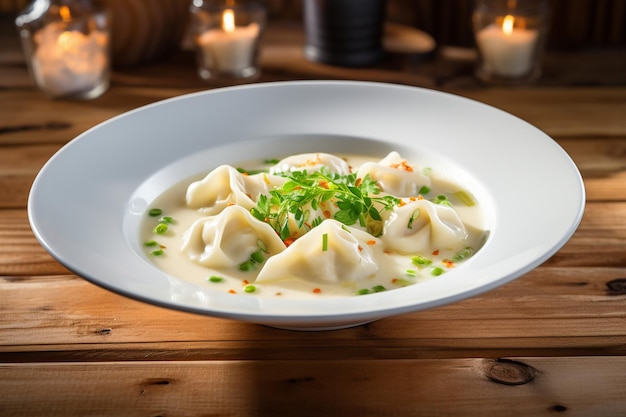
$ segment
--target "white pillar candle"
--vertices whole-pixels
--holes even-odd
[[[32,65],[33,75],[37,83],[48,93],[54,96],[60,96],[88,90],[99,84],[104,76],[108,66],[108,35],[104,32],[95,30],[86,35],[78,31],[68,31],[63,29],[61,24],[56,22],[47,25],[36,34],[35,41],[37,48],[34,54]]]
[[[477,33],[477,41],[483,60],[483,65],[487,71],[503,77],[518,77],[527,73],[531,70],[533,63],[533,57],[538,39],[538,31],[514,27],[514,17],[509,15],[504,18],[502,26],[494,24],[488,26]]]
[[[254,57],[255,45],[260,29],[258,24],[252,23],[243,27],[237,27],[234,23],[234,14],[232,10],[225,10],[223,16],[223,27],[220,29],[212,29],[203,33],[198,36],[198,43],[203,51],[206,68],[215,68],[217,71],[225,73],[238,73],[252,66]]]

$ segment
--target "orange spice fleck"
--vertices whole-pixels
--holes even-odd
[[[325,210],[321,213],[328,219],[332,218],[330,217],[332,216],[330,211],[329,210]]]
[[[396,283],[398,282],[398,278],[394,278],[390,281],[395,284]]]
[[[358,250],[361,252],[363,249],[364,248],[360,245],[358,245]]]
[[[249,281],[247,280],[243,280],[242,282],[242,286],[245,286],[249,284]]]
[[[284,244],[288,247],[295,242],[295,239],[290,237],[284,240]]]
[[[317,294],[321,293],[321,289],[319,288],[314,288],[312,291],[312,292]]]
[[[437,249],[433,251],[432,254],[434,256],[440,255],[439,254],[440,251]]]
[[[236,294],[236,291],[234,289],[230,289],[228,292],[231,294]]]
[[[319,182],[320,187],[327,189],[329,188],[328,183],[327,181],[323,180],[321,182],[320,180],[320,184]]]
[[[454,261],[449,260],[445,260],[442,262],[446,268],[453,268],[455,265]]]
[[[371,246],[372,246],[376,244],[376,241],[374,240],[368,240],[366,243]]]
[[[418,196],[418,200],[424,200],[424,196],[420,195]]]

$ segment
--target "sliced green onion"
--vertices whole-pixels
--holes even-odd
[[[416,270],[408,269],[405,272],[405,274],[409,276],[413,276],[413,277],[417,275],[417,271]]]
[[[452,258],[453,262],[459,262],[464,260],[472,256],[473,254],[473,248],[469,247],[466,247],[455,254]]]
[[[251,254],[251,260],[258,263],[263,263],[265,259],[262,250],[259,250]]]
[[[420,255],[416,255],[411,258],[411,260],[412,264],[421,268],[429,265],[433,263],[431,260],[425,257]]]
[[[246,272],[249,271],[253,270],[255,266],[255,262],[250,259],[250,260],[247,261],[239,265],[239,270]]]
[[[386,291],[386,288],[382,285],[377,285],[372,288],[372,290],[375,292],[381,292]]]
[[[408,229],[412,229],[415,218],[416,219],[420,217],[421,213],[420,209],[419,208],[415,210],[414,210],[408,222],[407,227]]]
[[[243,290],[247,293],[251,293],[255,292],[257,288],[253,285],[246,285]]]
[[[453,193],[454,198],[455,197],[464,204],[469,207],[476,205],[473,199],[466,191],[462,190],[459,191]]]
[[[158,223],[153,230],[154,233],[159,234],[165,234],[169,228],[167,224],[163,223]]]
[[[428,194],[431,190],[431,188],[427,186],[422,186],[419,191],[419,194]]]
[[[219,283],[224,281],[224,278],[219,276],[213,275],[209,277],[208,276],[207,281],[214,283]]]
[[[148,214],[152,217],[160,216],[162,213],[163,212],[162,209],[157,208],[153,208],[149,210]]]
[[[439,276],[443,274],[445,272],[444,269],[443,269],[439,267],[436,267],[431,270],[431,275],[435,276]]]
[[[162,249],[159,249],[152,251],[150,254],[154,256],[160,256],[164,254],[164,251]]]
[[[258,239],[257,241],[257,245],[261,251],[268,253],[268,249],[266,245],[262,240]]]
[[[371,292],[371,290],[366,288],[363,288],[356,291],[356,295],[363,295],[370,294]]]
[[[325,232],[322,236],[322,251],[324,252],[328,250],[328,234],[326,233]]]
[[[174,223],[174,219],[170,216],[164,216],[160,218],[159,221],[168,224],[172,224]]]
[[[150,247],[158,246],[158,242],[155,240],[149,240],[151,241],[146,241],[143,246]]]

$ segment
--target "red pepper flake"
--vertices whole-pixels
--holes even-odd
[[[323,180],[319,182],[320,187],[324,188],[325,189],[329,189],[328,182],[324,180]]]
[[[249,281],[247,280],[243,280],[242,283],[243,286],[245,286],[249,284]]]
[[[234,289],[230,289],[228,292],[231,294],[236,294],[236,291]]]
[[[390,281],[395,284],[396,283],[398,282],[398,278],[394,278]]]
[[[358,245],[358,250],[361,252],[363,249],[364,248],[360,245]]]
[[[366,243],[371,246],[372,246],[376,244],[376,241],[374,240],[368,240]]]
[[[399,163],[390,165],[391,169],[392,168],[403,170],[409,172],[413,172],[413,167],[408,164],[406,160],[404,160]]]
[[[440,250],[439,252],[438,248],[436,251],[435,249],[432,253],[433,256],[435,256],[439,255]]]
[[[284,244],[288,247],[295,242],[295,239],[290,237],[284,240]]]
[[[317,294],[321,293],[321,289],[319,288],[314,288],[312,291],[312,292]]]
[[[447,260],[442,261],[442,262],[446,268],[453,268],[455,265],[454,261],[448,260]]]

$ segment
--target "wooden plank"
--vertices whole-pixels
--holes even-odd
[[[142,303],[106,291],[73,276],[23,277],[5,277],[0,280],[0,298],[2,302],[0,320],[0,361],[65,360],[82,360],[162,358],[264,359],[333,358],[410,358],[455,357],[470,353],[492,357],[519,353],[541,355],[557,352],[568,354],[626,354],[626,342],[626,291],[625,286],[626,268],[550,268],[542,267],[505,286],[474,298],[440,308],[392,317],[346,330],[321,332],[294,332],[174,311]]]
[[[535,358],[407,360],[285,361],[234,361],[62,363],[0,364],[0,413],[9,416],[128,416],[204,415],[221,416],[343,416],[355,415],[400,416],[475,416],[496,415],[519,416],[552,416],[564,411],[569,416],[622,416],[626,403],[623,394],[626,390],[626,358],[602,357]]]

